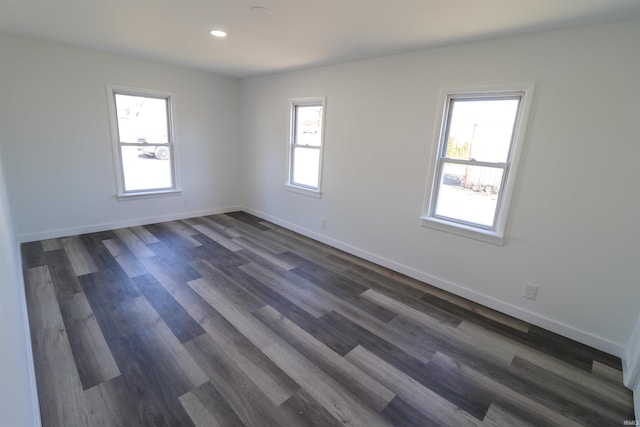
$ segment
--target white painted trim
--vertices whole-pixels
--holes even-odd
[[[321,242],[421,281],[431,285],[527,322],[618,357],[622,357],[624,349],[623,345],[563,323],[480,293],[463,286],[415,269],[327,236],[296,225],[260,211],[243,206],[244,211]]]
[[[152,89],[142,88],[106,83],[107,99],[109,110],[108,114],[110,126],[113,152],[114,168],[116,175],[116,195],[119,200],[123,200],[127,197],[136,196],[148,197],[154,194],[163,195],[181,191],[179,167],[179,159],[176,141],[175,114],[175,93]],[[172,181],[172,187],[155,190],[153,189],[148,189],[136,191],[126,191],[124,176],[123,162],[121,152],[121,142],[119,137],[117,112],[115,98],[115,93],[138,96],[163,98],[167,100],[167,115],[170,156]]]
[[[637,319],[628,342],[622,359],[623,367],[623,381],[626,387],[633,390],[638,390],[638,393],[634,393],[634,399],[636,394],[640,394],[640,315]],[[639,405],[635,405],[637,409],[640,409]]]
[[[122,228],[152,224],[198,217],[203,216],[213,215],[241,210],[243,209],[238,206],[231,206],[227,207],[177,213],[173,214],[133,219],[108,223],[94,224],[84,226],[40,232],[23,234],[18,236],[18,240],[22,243],[76,235],[117,229]]]
[[[20,304],[23,317],[23,326],[26,345],[29,382],[29,388],[31,396],[33,416],[36,426],[42,426],[40,407],[36,378],[35,367],[31,337],[30,324],[28,314],[24,276],[22,270],[22,255],[19,242],[17,242],[16,247],[17,260],[18,280]]]
[[[431,153],[428,166],[428,176],[423,207],[421,225],[433,228],[446,232],[450,232],[465,237],[498,245],[503,245],[510,206],[515,188],[520,160],[524,145],[528,120],[531,114],[535,82],[521,83],[442,88],[440,91]],[[507,96],[521,94],[521,103],[514,127],[509,157],[505,170],[506,176],[497,207],[495,226],[489,233],[479,227],[469,226],[435,217],[433,210],[439,184],[436,180],[439,168],[440,153],[445,135],[448,118],[448,108],[450,100],[461,97],[488,96],[494,95],[501,96]]]
[[[435,217],[421,216],[421,225],[427,227],[441,231],[456,234],[465,237],[493,244],[498,246],[502,246],[504,242],[504,238],[496,233],[489,230],[483,230],[462,224],[452,225],[452,221],[446,221]]]
[[[635,418],[636,420],[640,421],[640,386],[636,386],[636,387],[633,391],[634,408]]]
[[[325,144],[326,103],[326,95],[321,96],[298,98],[291,98],[288,100],[290,113],[289,118],[289,135],[287,143],[287,182],[284,184],[297,189],[308,190],[292,181],[293,169],[293,146],[295,127],[295,106],[316,105],[320,104],[322,107],[322,121],[320,130],[321,134],[320,136],[321,140],[319,149],[318,172],[318,184],[317,189],[309,190],[317,193],[317,198],[321,197],[323,162],[323,156]],[[312,197],[316,197],[314,194]]]
[[[303,187],[287,183],[285,183],[285,190],[288,191],[306,196],[320,199],[322,194],[319,190],[317,190]]]

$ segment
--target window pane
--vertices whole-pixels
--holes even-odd
[[[435,212],[435,216],[445,217],[479,225],[489,228],[493,227],[503,172],[503,169],[495,168],[454,164],[444,164],[442,170],[439,186]]]
[[[153,189],[167,189],[173,187],[173,182],[171,168],[171,154],[168,146],[157,146],[149,145],[148,147],[126,146],[121,147],[125,191],[133,191]]]
[[[466,99],[457,99],[451,100],[450,109],[449,126],[445,150],[443,156],[448,158],[494,162],[507,162],[518,107],[520,101],[518,97],[513,99],[476,99],[472,100]]]
[[[168,120],[167,99],[153,98],[148,97],[119,94],[115,94],[119,138],[121,142],[129,143],[144,142],[155,144],[165,144],[169,142],[168,137]]]
[[[318,188],[319,168],[319,162],[320,150],[311,148],[295,147],[293,153],[292,183],[298,184],[315,188]]]
[[[296,106],[295,109],[296,120],[295,129],[295,144],[301,145],[321,146],[321,136],[322,114],[323,106]]]

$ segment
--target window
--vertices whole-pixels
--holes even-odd
[[[533,84],[475,90],[444,90],[441,97],[443,107],[439,130],[431,183],[430,195],[423,220],[424,225],[499,244],[503,241],[509,202],[513,191],[518,158],[533,90]]]
[[[288,187],[314,196],[319,197],[320,192],[323,134],[324,97],[291,100],[291,120],[288,171]]]
[[[171,94],[156,91],[108,86],[108,91],[116,165],[118,196],[123,197],[169,193],[179,191],[176,180],[175,153],[172,122]]]

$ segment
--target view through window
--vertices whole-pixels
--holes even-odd
[[[289,176],[289,184],[318,191],[320,182],[320,172],[322,141],[323,99],[312,99],[314,100],[292,101],[292,121]]]
[[[127,194],[160,192],[175,189],[174,154],[172,137],[170,96],[160,96],[153,94],[121,92],[114,89],[113,95],[117,126],[117,138],[118,156],[120,164],[121,193]]]
[[[434,216],[446,218],[490,229],[494,228],[496,215],[510,154],[510,148],[520,100],[519,96],[496,99],[452,99],[449,104],[447,132],[441,153],[437,194],[435,202]]]
[[[438,120],[441,124],[436,145],[435,162],[422,224],[426,226],[501,245],[504,234],[509,204],[514,191],[516,171],[534,88],[534,83],[524,83],[471,88],[443,89],[440,100],[442,107]]]

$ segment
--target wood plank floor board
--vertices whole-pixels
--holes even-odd
[[[245,425],[227,402],[214,386],[209,381],[204,384],[180,397],[179,400],[185,408],[196,427],[242,427]]]
[[[624,419],[630,419],[634,417],[633,408],[604,393],[596,393],[592,390],[582,388],[574,383],[545,370],[521,358],[516,355],[509,371],[515,378],[519,378],[535,385],[537,389],[546,391],[549,396],[555,396],[553,405],[563,404],[562,411],[577,419],[588,417],[590,421],[598,422],[602,425],[620,425]]]
[[[177,301],[169,293],[152,275],[145,275],[134,278],[133,282],[167,325],[180,342],[184,342],[192,339],[206,332]]]
[[[226,214],[226,216],[230,217],[243,222],[259,230],[264,231],[271,229],[271,228],[262,224],[264,220],[260,218],[245,212],[241,211],[237,211],[235,212],[231,212]]]
[[[209,319],[202,324],[209,335],[238,366],[277,407],[300,390],[300,386],[225,319]]]
[[[133,255],[125,245],[117,239],[108,239],[103,241],[104,245],[127,275],[130,278],[136,277],[148,273],[147,271],[137,258]]]
[[[418,359],[412,356],[397,346],[383,339],[374,333],[360,326],[349,319],[342,316],[336,312],[332,312],[321,318],[322,322],[326,324],[335,331],[341,331],[344,340],[350,343],[349,347],[349,351],[340,354],[345,355],[359,345],[363,347],[378,357],[422,384],[427,384],[429,379],[426,375],[428,363]]]
[[[433,417],[441,424],[454,426],[475,426],[480,425],[480,421],[433,391],[419,383],[396,368],[390,365],[362,347],[358,346],[351,352],[344,357],[386,386],[398,396],[406,402],[429,417]]]
[[[82,386],[64,324],[56,299],[47,265],[25,269],[25,276],[26,299],[29,306],[28,314],[30,325],[32,329],[32,343],[42,422],[47,426],[64,427],[68,425],[83,426],[87,423],[84,408],[86,404]]]
[[[234,281],[234,280],[218,269],[205,261],[200,260],[191,264],[204,278],[189,282],[190,287],[193,281],[203,285],[199,288],[206,292],[206,287],[214,287],[225,294],[229,298],[239,305],[243,307],[248,311],[251,312],[264,306],[264,302],[250,292],[246,290]]]
[[[338,330],[327,328],[314,317],[294,303],[289,300],[288,295],[284,296],[256,279],[242,270],[242,265],[238,268],[221,267],[221,271],[231,278],[244,289],[280,312],[284,314],[295,323],[338,353],[345,354],[352,349],[355,345],[350,343],[342,333]],[[290,274],[285,277],[290,280]],[[320,299],[324,296],[317,295]]]
[[[80,292],[70,295],[66,295],[59,298],[60,309],[64,322],[80,379],[85,390],[99,384],[119,376],[120,372],[109,350],[107,343],[84,293]]]
[[[301,280],[287,280],[291,276],[295,277],[295,275],[286,276],[287,271],[276,272],[253,263],[249,263],[240,267],[239,268],[273,290],[281,295],[286,295],[287,299],[294,303],[314,317],[318,318],[333,310],[331,302],[326,299],[319,296],[317,291],[314,292],[314,286]]]
[[[229,250],[234,252],[242,249],[242,247],[238,245],[213,228],[203,221],[199,221],[198,219],[192,219],[183,221],[202,234]]]
[[[184,344],[186,348],[200,366],[202,366],[206,374],[210,378],[211,382],[246,426],[257,426],[271,425],[276,426],[290,424],[285,417],[277,411],[277,407],[270,400],[266,398],[256,384],[251,380],[210,336],[206,334]]]
[[[303,259],[292,253],[285,254],[292,262],[301,264],[303,266],[290,270],[294,273],[348,302],[352,305],[365,311],[385,322],[392,320],[395,317],[396,313],[366,299],[359,298],[359,295],[367,290],[367,288],[337,273],[335,273],[316,264]]]
[[[538,393],[533,392],[527,393],[513,393],[513,389],[457,361],[441,353],[437,353],[429,363],[437,365],[442,369],[453,372],[476,384],[476,386],[484,390],[484,394],[492,396],[495,402],[505,408],[509,408],[516,414],[520,413],[522,418],[535,421],[533,423],[539,425],[566,426],[578,426],[580,423],[568,417],[576,414],[556,411],[549,406],[557,401],[556,399],[547,399],[546,405],[540,402]],[[600,425],[599,420],[595,420],[596,425]]]
[[[23,269],[38,267],[42,266],[47,265],[44,250],[41,242],[38,241],[34,242],[23,243],[21,246],[21,251],[22,265]]]
[[[266,306],[254,313],[257,318],[275,332],[289,344],[309,360],[329,374],[338,382],[355,396],[368,404],[379,413],[396,395],[364,373],[319,341],[269,306]]]
[[[397,396],[384,408],[384,410],[380,413],[395,426],[412,427],[451,427],[448,425],[438,421],[421,412]]]
[[[94,256],[87,251],[86,244],[82,239],[76,236],[61,238],[61,242],[66,253],[77,276],[88,274],[98,271],[98,268],[94,262]]]
[[[35,368],[43,426],[285,426],[491,426],[610,426],[634,419],[633,394],[623,386],[620,359],[300,235],[252,215],[238,212],[79,235],[22,244],[21,249]]]
[[[155,256],[154,252],[150,250],[143,240],[139,238],[137,234],[132,230],[124,228],[122,229],[114,230],[114,233],[117,237],[128,249],[135,257],[142,260],[143,259]],[[145,240],[152,242],[158,239],[150,239],[146,235]]]
[[[82,292],[82,288],[79,282],[65,251],[60,249],[56,249],[45,252],[44,257],[50,273],[56,294],[58,298],[68,295],[72,295],[79,292]]]
[[[279,407],[279,410],[289,418],[294,426],[299,427],[337,427],[345,425],[331,415],[331,413],[321,405],[308,393],[304,389],[300,389]]]
[[[170,426],[190,426],[194,425],[187,413],[180,403],[171,384],[166,384],[156,364],[149,364],[148,356],[144,351],[144,346],[135,334],[113,340],[108,343],[122,373],[122,377],[127,398],[135,411],[137,424],[147,426],[165,425]]]
[[[123,376],[119,376],[111,380],[104,382],[85,391],[85,395],[87,403],[85,410],[88,426],[93,427],[103,427],[107,426],[120,427],[136,427],[142,425],[140,418],[136,410],[134,402],[128,389]]]
[[[65,249],[77,275],[82,276],[77,272],[78,268],[83,268],[82,275],[98,273],[108,277],[108,280],[114,283],[126,282],[129,277],[104,245],[103,241],[115,238],[115,234],[103,232],[104,233],[97,233],[85,234],[78,237],[75,250],[83,256],[75,255],[73,257],[65,244]],[[74,257],[77,263],[80,267],[74,266]],[[88,266],[83,265],[88,262]]]

